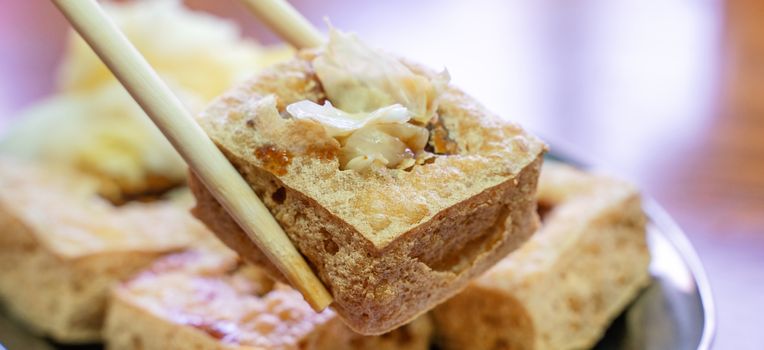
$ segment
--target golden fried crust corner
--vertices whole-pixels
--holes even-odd
[[[431,319],[424,317],[381,337],[363,336],[355,333],[342,323],[332,310],[315,313],[297,291],[269,280],[261,269],[238,262],[235,256],[202,253],[189,251],[162,259],[151,268],[115,289],[109,309],[104,333],[107,346],[111,350],[132,349],[156,350],[169,349],[276,349],[337,350],[369,349],[390,350],[428,350],[433,330]]]
[[[590,348],[599,340],[610,323],[649,281],[648,266],[650,259],[646,244],[645,219],[638,193],[632,186],[610,178],[584,173],[564,165],[548,163],[544,165],[539,185],[539,206],[549,208],[540,229],[526,244],[474,281],[461,293],[435,308],[432,314],[436,322],[437,336],[443,349],[575,349]]]
[[[162,255],[182,249],[210,234],[181,208],[173,203],[132,204],[117,209],[96,194],[97,184],[61,168],[29,164],[4,158],[0,158],[0,274],[0,297],[10,312],[36,332],[50,337],[61,343],[84,343],[98,341],[108,292],[113,285],[143,268]]]
[[[443,93],[438,112],[440,121],[457,145],[458,154],[436,157],[433,163],[414,167],[411,171],[387,169],[372,172],[340,171],[337,156],[340,144],[313,121],[284,118],[281,114],[287,104],[306,99],[321,103],[326,98],[308,60],[299,58],[275,67],[217,99],[198,119],[202,127],[260,196],[301,252],[313,266],[335,299],[334,307],[351,328],[363,334],[380,334],[413,319],[463,288],[471,277],[479,274],[521,244],[535,229],[535,189],[545,145],[516,125],[498,118],[456,88],[450,87]],[[207,224],[222,240],[248,260],[262,264],[266,259],[193,177],[190,185],[199,202],[193,213]],[[412,69],[422,74],[434,74],[411,64]],[[270,96],[274,96],[278,112],[269,104]]]

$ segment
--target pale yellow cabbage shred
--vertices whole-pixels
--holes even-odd
[[[321,106],[309,101],[301,101],[288,106],[287,111],[295,118],[313,120],[322,124],[330,136],[336,137],[342,144],[340,163],[342,169],[363,170],[381,166],[402,169],[409,168],[422,158],[429,134],[425,126],[436,114],[438,97],[449,81],[447,71],[433,78],[415,73],[399,60],[391,55],[369,47],[351,33],[344,33],[332,28],[327,43],[312,64],[330,103]]]
[[[82,39],[72,31],[69,36],[63,59],[58,68],[58,92],[25,110],[0,140],[0,152],[24,158],[58,163],[92,175],[131,187],[141,185],[151,176],[161,176],[173,182],[183,183],[187,173],[187,166],[158,130]],[[123,3],[104,2],[103,8],[191,112],[196,113],[210,100],[269,64],[290,58],[293,50],[283,47],[267,48],[243,37],[235,23],[203,13],[189,10],[176,0],[157,0]],[[105,188],[101,191],[110,195],[120,192],[121,188]]]

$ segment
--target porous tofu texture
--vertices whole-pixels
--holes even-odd
[[[639,192],[629,184],[604,176],[586,173],[561,164],[546,163],[539,184],[539,204],[544,218],[541,228],[526,244],[476,279],[461,293],[435,308],[433,312],[440,344],[442,349],[582,349],[594,346],[612,321],[650,281],[648,270],[650,258],[646,243],[646,219],[641,207]]]
[[[106,341],[110,349],[189,349],[193,348],[214,349],[307,349],[312,350],[391,349],[428,350],[432,329],[430,320],[425,317],[381,337],[362,336],[353,332],[342,323],[332,310],[315,313],[297,291],[268,279],[261,269],[241,263],[232,255],[212,255],[196,251],[190,251],[163,259],[150,269],[120,286],[115,291],[106,326]]]
[[[319,103],[326,98],[312,69],[311,59],[321,52],[304,52],[292,61],[276,66],[219,98],[199,118],[200,124],[263,200],[303,255],[309,260],[335,299],[334,307],[352,329],[365,334],[379,334],[409,321],[460,290],[472,276],[479,274],[515,248],[533,232],[536,224],[534,194],[545,145],[515,124],[497,117],[452,85],[443,90],[438,109],[438,121],[456,145],[455,153],[436,155],[431,162],[406,170],[385,168],[365,172],[341,169],[337,155],[340,144],[316,121],[287,118],[283,114],[285,105],[306,99]],[[202,186],[192,178],[191,184],[198,201],[194,213],[212,228],[222,240],[248,260],[265,265],[270,264]],[[415,64],[405,63],[418,74],[430,75],[434,73]]]
[[[3,230],[0,236],[0,295],[9,311],[36,331],[64,343],[92,342],[99,340],[103,314],[109,289],[117,282],[132,275],[162,255],[204,242],[211,242],[212,235],[201,224],[188,214],[185,205],[169,201],[164,201],[147,204],[132,203],[118,208],[96,194],[97,182],[58,167],[29,164],[0,157],[0,226]]]

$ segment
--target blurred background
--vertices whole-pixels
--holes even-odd
[[[709,274],[718,309],[719,322],[715,349],[764,349],[764,315],[764,167],[764,0],[670,0],[406,1],[294,0],[289,1],[318,26],[326,15],[337,28],[354,31],[371,44],[435,67],[448,67],[454,82],[500,115],[519,122],[558,147],[584,154],[597,165],[631,180],[664,205],[688,235]],[[6,129],[22,110],[55,90],[54,76],[65,45],[68,25],[49,1],[0,0],[0,129]],[[255,21],[237,1],[193,0],[187,5],[239,21],[246,34],[264,43],[278,43],[277,37]]]

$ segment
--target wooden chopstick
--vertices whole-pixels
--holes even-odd
[[[303,16],[285,0],[242,0],[257,17],[266,23],[272,30],[297,49],[310,48],[320,46],[324,41],[323,35]]]
[[[178,99],[161,80],[148,63],[108,17],[94,0],[52,0],[79,33],[104,62],[163,133],[213,195],[296,289],[300,291],[314,310],[321,311],[332,302],[332,298],[273,217],[254,192],[196,122]]]

